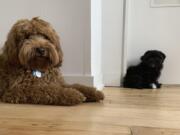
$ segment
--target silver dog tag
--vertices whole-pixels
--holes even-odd
[[[40,71],[36,70],[32,71],[33,76],[40,78],[42,77],[42,73]]]

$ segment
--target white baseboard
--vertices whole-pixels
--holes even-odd
[[[98,90],[102,90],[104,87],[105,86],[101,83],[95,83],[94,78],[94,76],[88,75],[63,75],[66,82],[70,84],[78,83],[81,84],[88,86],[96,87]]]
[[[109,74],[105,74],[103,75],[103,79],[105,86],[120,86],[121,78],[121,74],[119,73],[111,73]]]
[[[103,75],[101,74],[96,74],[98,75],[94,75],[94,86],[99,90],[103,90],[104,86],[103,81]]]

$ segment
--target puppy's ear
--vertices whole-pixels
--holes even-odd
[[[160,52],[163,59],[167,58],[166,57],[166,55],[164,53]]]
[[[163,52],[156,50],[156,54],[157,52],[159,56],[160,57],[164,60],[166,57],[166,56]]]
[[[140,58],[142,62],[144,60],[144,56],[144,55],[140,57],[142,58]]]
[[[141,61],[142,61],[146,58],[151,51],[147,51],[147,53],[146,51],[142,57],[141,55],[141,59],[140,57]]]

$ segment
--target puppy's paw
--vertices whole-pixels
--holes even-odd
[[[157,85],[154,83],[152,83],[151,86],[152,89],[157,89]]]
[[[157,88],[161,88],[162,84],[158,83],[156,84]]]

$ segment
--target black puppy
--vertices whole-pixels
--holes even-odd
[[[159,51],[155,50],[151,50],[146,52],[145,53],[141,58],[141,63],[136,66],[130,66],[127,70],[127,72],[124,78],[123,85],[124,87],[129,88],[136,88],[141,89],[146,88],[150,89],[155,88],[160,88],[161,86],[161,85],[158,81],[158,79],[161,73],[161,71],[163,67],[163,63],[166,57],[165,54]]]

